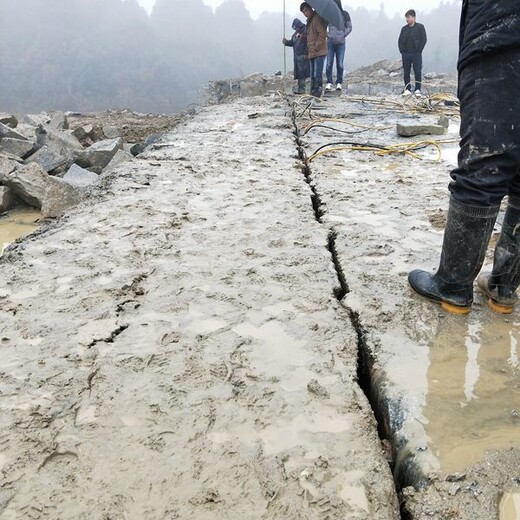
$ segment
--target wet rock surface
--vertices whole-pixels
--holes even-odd
[[[2,516],[78,518],[106,517],[155,518],[397,519],[397,497],[368,402],[356,382],[357,338],[344,309],[333,295],[338,280],[327,247],[328,231],[314,219],[310,190],[301,173],[285,102],[258,98],[203,110],[136,160],[103,175],[99,193],[55,223],[7,250],[1,261],[0,303],[2,360],[0,364],[2,468],[0,483]]]
[[[0,514],[5,517],[66,518],[116,517],[143,518],[389,519],[402,518],[510,519],[500,509],[505,496],[517,496],[520,491],[518,409],[520,382],[518,315],[494,316],[478,294],[470,316],[454,317],[412,294],[405,281],[412,267],[436,268],[448,200],[448,172],[455,159],[458,115],[446,86],[446,97],[419,99],[396,96],[329,96],[320,101],[271,95],[203,109],[149,147],[138,159],[102,173],[92,196],[59,220],[8,249],[0,263],[1,432]],[[432,137],[401,138],[395,133],[398,121],[436,123],[441,115],[452,121],[435,145],[423,144]]]

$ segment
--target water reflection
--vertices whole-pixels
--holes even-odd
[[[466,320],[450,317],[440,323],[438,331],[429,349],[430,364],[427,372],[428,388],[423,415],[426,419],[425,430],[429,440],[429,447],[438,459],[442,470],[448,472],[461,471],[466,467],[483,459],[486,450],[499,449],[516,446],[520,443],[520,407],[519,324],[484,311]]]
[[[500,520],[520,520],[520,494],[510,493],[505,493],[501,499],[499,507],[500,515]]]
[[[39,211],[35,209],[27,209],[25,208],[12,210],[0,217],[0,255],[2,254],[6,246],[18,238],[25,235],[29,234],[37,228],[35,222],[39,219],[41,215]]]

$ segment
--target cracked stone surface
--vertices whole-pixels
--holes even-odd
[[[130,165],[125,163],[103,177],[99,193],[64,217],[7,249],[0,262],[0,518],[120,519],[391,519],[399,516],[393,479],[378,437],[371,409],[357,382],[357,337],[346,308],[333,296],[338,281],[328,248],[328,228],[315,220],[308,186],[303,177],[285,101],[266,96],[200,110]]]

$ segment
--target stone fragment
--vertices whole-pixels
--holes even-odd
[[[37,208],[41,208],[45,195],[46,187],[49,176],[45,170],[39,164],[33,163],[14,171],[3,177],[3,184],[11,188],[14,192],[17,195],[29,205]]]
[[[0,140],[3,140],[5,138],[11,138],[23,140],[27,139],[25,137],[8,126],[0,122]]]
[[[130,152],[123,150],[118,150],[115,155],[109,163],[105,168],[106,172],[114,168],[118,165],[122,163],[130,161],[134,159],[134,157]]]
[[[402,137],[408,137],[420,135],[441,135],[447,132],[447,128],[438,124],[416,123],[397,123],[396,127],[398,135]]]
[[[20,139],[8,137],[4,137],[0,142],[0,152],[5,153],[11,154],[18,157],[23,158],[27,157],[33,150],[36,144],[25,139]]]
[[[34,162],[40,165],[46,172],[51,172],[64,165],[67,163],[67,158],[63,157],[53,150],[46,145],[45,145],[31,155],[26,159],[27,163],[31,163]]]
[[[15,199],[15,195],[11,188],[4,186],[0,186],[0,214],[11,209],[13,205]]]
[[[70,185],[70,184],[62,179],[54,177],[49,177],[48,180],[41,209],[43,217],[59,217],[66,213],[66,211],[79,203],[84,197],[84,192],[78,188]]]
[[[84,168],[90,168],[90,167],[103,169],[110,162],[117,152],[119,150],[123,149],[123,141],[120,137],[116,139],[110,139],[97,142],[88,148],[77,153],[75,162],[80,166]]]
[[[62,179],[69,184],[76,187],[84,187],[89,186],[95,184],[99,180],[99,176],[97,174],[87,170],[83,168],[76,164],[72,164],[67,172]]]
[[[7,157],[3,155],[0,155],[0,183],[1,183],[4,176],[10,173],[15,170],[17,162],[11,158]]]
[[[66,115],[62,112],[56,112],[51,118],[48,124],[48,127],[53,130],[67,130],[69,127]]]

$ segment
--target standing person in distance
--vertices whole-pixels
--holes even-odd
[[[341,0],[334,0],[343,13],[344,24],[342,28],[337,28],[333,25],[329,25],[327,31],[327,48],[328,52],[326,69],[327,83],[325,91],[333,91],[333,70],[334,60],[336,60],[336,90],[341,92],[342,88],[344,69],[344,59],[346,48],[346,37],[352,32],[352,25],[351,18],[348,12],[342,9]]]
[[[308,51],[307,46],[306,25],[297,18],[295,18],[292,23],[292,29],[295,31],[290,40],[283,38],[282,42],[285,46],[289,46],[293,48],[294,60],[294,79],[297,80],[297,88],[292,91],[298,94],[304,94],[305,92],[306,78],[310,77],[310,64],[307,57]]]
[[[310,61],[311,75],[311,95],[319,98],[322,94],[323,78],[323,71],[326,55],[327,57],[327,24],[312,8],[307,2],[303,2],[300,6],[300,10],[307,19],[307,37],[308,57]]]
[[[422,68],[422,52],[427,42],[427,38],[425,28],[423,24],[416,22],[416,14],[415,10],[411,9],[405,13],[406,25],[402,27],[398,41],[398,47],[401,54],[403,67],[405,88],[402,95],[408,96],[413,93],[418,96],[421,96]],[[415,88],[412,90],[410,82],[411,80],[411,69],[413,65]]]
[[[458,165],[451,173],[449,188],[451,194],[439,267],[434,274],[419,269],[412,271],[408,278],[411,287],[422,296],[439,303],[446,310],[460,314],[469,313],[473,300],[473,283],[483,264],[488,245],[502,200],[507,194],[508,202],[499,238],[495,246],[492,272],[479,277],[478,286],[488,300],[489,307],[497,313],[510,314],[518,298],[516,293],[520,280],[520,98],[513,93],[520,91],[520,0],[463,0],[459,41],[458,73],[459,77],[458,89],[461,117]]]

